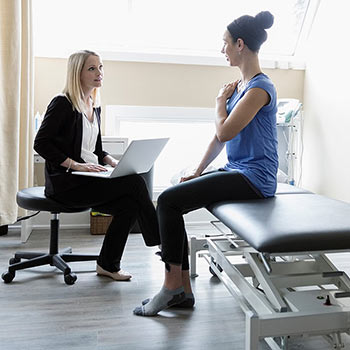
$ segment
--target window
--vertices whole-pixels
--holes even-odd
[[[160,155],[156,162],[154,173],[154,185],[155,191],[169,187],[180,174],[183,170],[188,175],[199,163],[202,158],[207,147],[215,132],[215,126],[214,122],[215,112],[215,108],[171,107],[167,107],[157,106],[153,107],[145,106],[132,106],[110,105],[106,107],[106,130],[110,135],[123,137],[127,136],[129,140],[135,139],[171,137],[166,147]],[[225,151],[221,153],[211,166],[211,168],[219,167],[225,165],[227,160]]]
[[[275,15],[275,23],[269,31],[269,39],[262,48],[261,55],[294,56],[308,22],[307,15],[311,16],[316,7],[311,5],[317,0],[287,0],[282,2],[278,0],[246,0],[241,2],[230,0],[108,0],[33,0],[34,38],[34,50],[36,56],[67,57],[71,52],[81,49],[90,49],[100,52],[106,60],[105,54],[126,53],[127,57],[157,54],[165,56],[178,55],[189,57],[204,57],[221,58],[220,52],[223,32],[226,26],[235,18],[243,14],[254,15],[262,10],[269,10]]]

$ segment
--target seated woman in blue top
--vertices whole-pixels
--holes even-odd
[[[224,43],[222,51],[230,66],[239,67],[241,74],[241,80],[223,85],[216,99],[216,132],[195,173],[191,176],[181,179],[181,183],[164,191],[159,198],[157,208],[162,247],[162,259],[166,264],[164,284],[160,292],[152,299],[146,299],[134,311],[135,315],[154,316],[160,311],[174,305],[178,307],[193,307],[195,302],[191,287],[189,276],[188,249],[187,237],[184,225],[183,214],[209,205],[219,201],[265,198],[274,195],[277,183],[276,178],[278,166],[276,122],[276,93],[273,83],[261,70],[258,57],[260,47],[267,37],[266,29],[272,26],[274,18],[270,12],[264,11],[254,16],[241,16],[228,25],[223,38]],[[224,167],[211,173],[201,174],[218,155],[226,144],[228,162]]]

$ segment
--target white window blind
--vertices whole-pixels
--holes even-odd
[[[90,49],[103,53],[126,53],[175,55],[220,57],[223,33],[227,25],[234,19],[243,14],[254,15],[263,10],[270,10],[275,15],[275,23],[269,31],[269,40],[262,46],[261,55],[269,55],[290,56],[294,55],[305,30],[308,12],[316,10],[310,4],[317,0],[247,0],[243,1],[223,0],[101,0],[33,0],[34,36],[34,50],[36,56],[63,57],[67,56],[74,51],[82,49]]]

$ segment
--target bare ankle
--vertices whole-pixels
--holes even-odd
[[[190,283],[189,271],[187,270],[183,270],[182,273],[182,285],[184,286],[184,290],[186,294],[188,294],[192,293],[191,282]]]
[[[168,281],[164,283],[164,287],[168,289],[169,290],[174,290],[182,287],[182,284],[180,283],[172,282],[168,282]]]

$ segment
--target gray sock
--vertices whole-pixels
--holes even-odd
[[[146,316],[153,316],[162,310],[166,309],[185,300],[185,295],[183,287],[180,287],[174,290],[170,290],[163,286],[159,293],[154,296],[150,301],[145,304],[141,305],[140,307],[136,307],[133,311],[135,315]]]
[[[178,308],[193,308],[193,307],[195,303],[195,299],[193,294],[192,292],[190,293],[185,293],[185,298],[183,302],[173,305],[173,307]],[[153,299],[149,298],[142,301],[142,305],[146,305],[148,303]]]
[[[195,303],[195,299],[193,293],[185,293],[185,297],[184,301],[178,304],[174,305],[175,308],[193,308]]]

